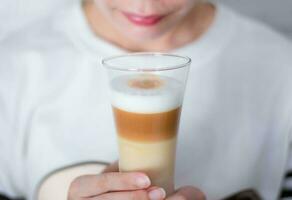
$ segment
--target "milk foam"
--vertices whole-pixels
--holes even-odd
[[[118,108],[129,112],[146,113],[156,113],[169,111],[181,106],[183,97],[183,84],[180,82],[172,78],[164,76],[144,75],[124,75],[113,79],[111,82],[111,90],[112,98],[111,96],[112,105]],[[158,81],[162,84],[155,84],[155,87],[149,88],[136,87],[130,84],[134,80],[145,79],[145,76],[149,76],[149,80],[153,79],[153,81]]]

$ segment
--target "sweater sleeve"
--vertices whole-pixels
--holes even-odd
[[[282,190],[280,194],[280,198],[284,200],[292,200],[292,149],[290,145],[290,152],[288,161],[286,171],[286,175],[285,173],[282,186]]]
[[[280,199],[287,200],[292,200],[292,139],[291,141],[292,135],[292,120],[291,118],[290,138],[289,152],[288,156],[286,169],[283,180],[282,187],[280,193]],[[291,115],[292,117],[292,114]]]
[[[8,54],[8,50],[3,44],[0,48],[0,118],[0,193],[12,197],[21,197],[22,195],[21,189],[22,181],[22,174],[21,170],[23,165],[22,160],[18,156],[22,148],[23,132],[19,131],[19,124],[22,123],[20,119],[20,115],[17,113],[18,107],[21,103],[21,99],[19,95],[21,94],[20,90],[17,86],[21,78],[16,74],[17,68],[17,57],[9,52]]]

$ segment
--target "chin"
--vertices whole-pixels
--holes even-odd
[[[154,40],[159,38],[162,37],[167,30],[163,30],[153,27],[126,27],[128,28],[123,28],[121,31],[123,34],[125,36],[131,40],[138,42],[142,42]]]
[[[129,31],[131,32],[127,32],[126,35],[129,39],[136,41],[141,41],[146,42],[144,41],[154,40],[160,38],[162,35],[162,33],[152,32],[135,32]]]

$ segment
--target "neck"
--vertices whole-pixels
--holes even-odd
[[[107,21],[103,15],[99,12],[93,1],[84,1],[84,9],[86,17],[92,30],[96,36],[104,39],[111,43],[120,47],[126,50],[135,52],[140,51],[168,51],[177,48],[181,47],[191,42],[198,40],[208,29],[211,25],[214,20],[215,12],[215,8],[212,4],[208,3],[203,3],[197,4],[181,22],[178,26],[174,27],[169,31],[165,34],[160,37],[153,40],[149,40],[146,42],[140,42],[134,41],[120,33],[112,26]]]

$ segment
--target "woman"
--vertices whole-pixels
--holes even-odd
[[[105,164],[114,162],[117,158],[114,127],[111,116],[111,110],[107,97],[106,76],[103,68],[99,65],[101,58],[121,53],[143,51],[160,51],[189,56],[193,61],[189,76],[181,122],[177,159],[176,177],[177,191],[167,200],[188,199],[223,199],[235,193],[249,189],[260,195],[264,199],[274,199],[278,198],[285,173],[290,170],[289,161],[292,119],[292,73],[291,42],[269,28],[242,16],[221,5],[195,0],[108,0],[79,2],[48,20],[32,26],[12,36],[2,43],[0,49],[1,62],[0,67],[0,124],[1,130],[0,191],[12,197],[25,197],[29,199],[134,199],[165,199],[165,192],[151,183],[146,174],[135,173],[116,173],[113,167],[108,168],[101,174]]]

